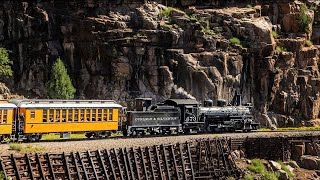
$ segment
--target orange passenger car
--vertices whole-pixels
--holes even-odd
[[[2,101],[4,102],[0,102],[0,141],[1,141],[5,138],[10,138],[10,137],[12,133],[12,129],[14,125],[14,111],[15,111],[17,107],[13,104],[9,103]]]
[[[28,136],[29,140],[39,140],[42,134],[49,133],[61,133],[82,132],[86,132],[87,137],[103,135],[109,135],[113,132],[118,130],[119,113],[121,110],[122,106],[111,100],[37,100],[12,100],[10,102],[16,105],[19,109],[19,124],[22,124],[23,129],[22,129],[24,136]]]

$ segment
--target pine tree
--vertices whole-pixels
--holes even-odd
[[[9,54],[7,50],[4,48],[0,48],[0,74],[1,76],[10,77],[13,75],[13,72],[10,65],[12,64],[12,63],[9,58]]]
[[[54,64],[52,68],[51,75],[50,79],[48,83],[48,94],[50,98],[57,99],[73,99],[75,94],[76,90],[73,86],[70,78],[68,74],[64,64],[60,58],[58,58],[56,62]]]

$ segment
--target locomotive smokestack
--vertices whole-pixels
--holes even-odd
[[[242,99],[241,94],[237,94],[236,97],[236,106],[241,106],[242,102],[241,103]]]

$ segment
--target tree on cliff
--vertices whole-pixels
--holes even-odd
[[[54,64],[52,68],[51,75],[50,79],[48,83],[48,94],[50,98],[57,99],[73,99],[75,94],[76,90],[73,86],[70,78],[68,74],[64,64],[60,58],[58,58],[56,62]]]
[[[303,3],[300,7],[300,11],[298,15],[298,21],[299,29],[302,33],[303,32],[309,33],[311,31],[310,26],[310,25],[312,22],[312,16],[311,18],[310,13],[308,7],[304,4]]]
[[[9,58],[9,55],[8,50],[7,50],[4,48],[0,48],[0,76],[11,77],[13,74],[13,72],[10,65],[12,64],[12,63]]]

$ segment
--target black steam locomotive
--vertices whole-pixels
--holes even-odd
[[[137,98],[135,102],[135,109],[131,111],[127,111],[127,116],[126,121],[123,125],[122,129],[125,136],[136,135],[143,135],[147,132],[151,134],[163,134],[180,133],[203,132],[235,131],[237,130],[248,131],[255,130],[259,127],[259,123],[255,122],[251,110],[252,107],[248,104],[243,106],[241,103],[241,97],[237,96],[238,99],[236,105],[227,105],[226,101],[220,100],[215,103],[211,100],[205,100],[202,107],[196,100],[190,99],[169,99],[160,104],[152,105],[152,98]]]

